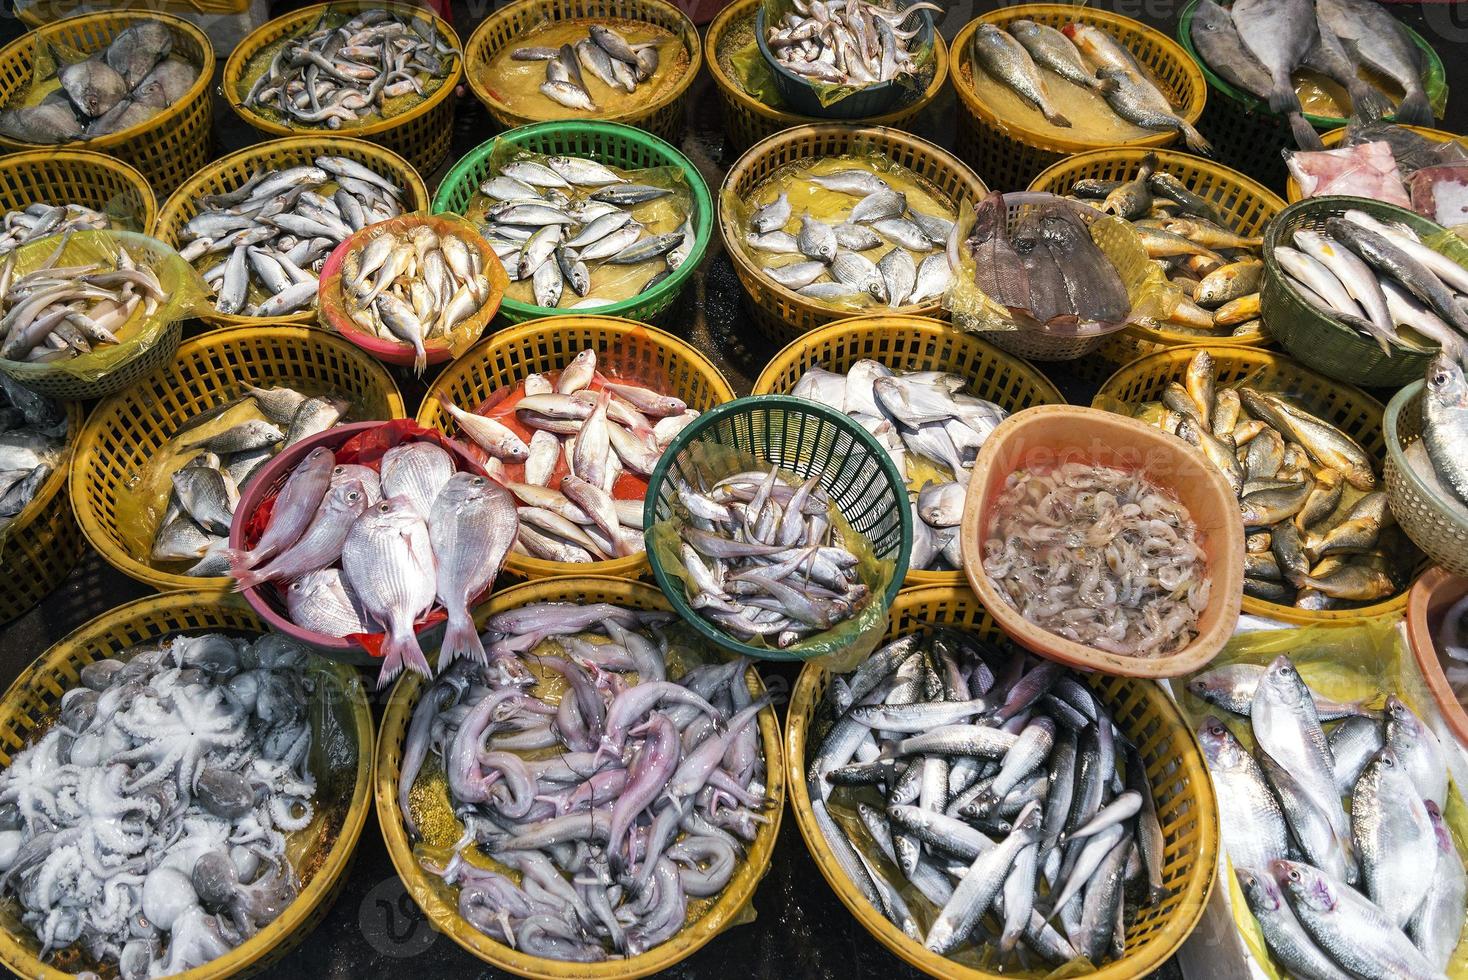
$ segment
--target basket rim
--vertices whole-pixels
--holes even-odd
[[[1078,21],[1099,27],[1112,26],[1149,38],[1176,63],[1189,82],[1187,87],[1193,96],[1177,115],[1195,125],[1206,106],[1208,90],[1207,82],[1198,66],[1179,43],[1164,33],[1133,18],[1098,8],[1060,3],[1028,3],[1002,7],[984,14],[965,25],[953,40],[954,60],[951,72],[954,88],[963,106],[990,126],[1029,146],[1052,153],[1070,154],[1108,146],[1167,146],[1179,138],[1175,131],[1164,131],[1122,143],[1073,139],[1003,119],[984,102],[964,77],[961,67],[966,61],[971,39],[982,22],[1002,26],[1016,19],[1036,14],[1063,13]]]
[[[70,471],[70,459],[73,455],[85,423],[85,416],[78,401],[63,402],[68,428],[68,438],[65,450],[68,454],[65,466],[55,466],[38,492],[7,525],[0,529],[0,567],[4,567],[4,551],[12,536],[22,531],[40,517],[66,485]]]
[[[1468,712],[1458,700],[1445,676],[1428,621],[1428,606],[1440,591],[1457,587],[1468,591],[1468,581],[1441,568],[1435,567],[1427,570],[1413,586],[1410,592],[1405,619],[1408,645],[1428,686],[1429,691],[1446,723],[1460,741],[1468,742]]]
[[[1427,139],[1439,142],[1447,142],[1464,139],[1464,137],[1442,130],[1399,123],[1395,125],[1412,132]],[[1331,149],[1343,142],[1347,134],[1348,126],[1341,126],[1321,134],[1320,138],[1324,149]],[[1299,184],[1293,173],[1287,173],[1285,186],[1287,202],[1293,204],[1303,200]]]
[[[761,0],[738,0],[725,6],[708,26],[705,41],[707,66],[721,94],[752,114],[786,127],[821,123],[826,121],[818,117],[809,117],[771,107],[745,92],[723,68],[718,57],[717,44],[733,20],[748,15],[760,5]],[[935,26],[934,33],[934,78],[918,99],[894,111],[861,119],[862,124],[874,126],[895,125],[915,115],[931,104],[941,91],[949,73],[950,53],[947,43]]]
[[[693,367],[713,392],[718,405],[735,399],[734,391],[719,369],[701,352],[682,339],[656,326],[625,318],[592,313],[584,315],[561,314],[535,319],[499,330],[483,338],[439,374],[425,393],[414,420],[420,425],[432,428],[438,397],[469,370],[470,364],[485,364],[492,358],[494,349],[516,347],[526,342],[567,329],[589,328],[620,336],[646,334],[665,350],[675,354],[679,360]],[[587,564],[554,562],[512,552],[506,556],[505,572],[536,579],[564,576],[596,575],[635,578],[648,570],[646,552],[593,563]]]
[[[307,921],[351,863],[368,813],[376,747],[375,729],[362,685],[350,670],[320,659],[342,680],[343,690],[352,703],[352,715],[358,746],[357,770],[351,798],[336,840],[312,878],[280,915],[246,942],[206,964],[177,975],[181,980],[220,980],[240,973],[287,941]],[[207,615],[224,606],[255,615],[238,597],[224,596],[205,590],[187,590],[137,598],[93,617],[58,640],[20,673],[5,691],[0,717],[12,718],[14,694],[25,687],[35,687],[43,674],[55,671],[73,647],[89,645],[97,632],[136,621],[138,614],[156,612],[172,615],[201,612]],[[20,975],[65,980],[73,975],[49,967],[21,948],[8,930],[0,930],[0,960]],[[262,623],[257,632],[266,636],[269,631]],[[187,627],[171,633],[191,632]]]
[[[1191,27],[1200,0],[1188,0],[1179,15],[1176,37],[1177,42],[1197,65],[1210,88],[1251,112],[1263,112],[1275,118],[1282,118],[1270,110],[1267,103],[1241,90],[1214,73],[1194,47],[1191,36]],[[1410,26],[1399,21],[1400,25],[1424,56],[1423,84],[1430,101],[1435,101],[1435,93],[1442,92],[1446,98],[1446,79],[1444,67],[1440,57],[1432,45]],[[1343,127],[1349,120],[1343,117],[1325,116],[1304,112],[1303,117],[1314,127]],[[1388,113],[1386,118],[1394,120],[1394,113]]]
[[[655,7],[681,24],[676,36],[689,52],[690,61],[682,76],[663,94],[650,102],[610,115],[602,114],[590,119],[537,120],[514,110],[485,91],[478,80],[482,71],[464,71],[465,77],[474,96],[489,112],[522,121],[521,126],[542,122],[626,122],[629,126],[646,119],[686,94],[699,74],[703,60],[703,44],[697,27],[683,10],[665,0],[635,0],[634,6]],[[539,7],[549,23],[582,20],[596,15],[592,14],[571,17],[559,16],[565,3],[552,0],[517,0],[496,10],[480,22],[470,36],[465,52],[479,50],[476,38],[518,15],[524,7]],[[487,65],[479,65],[476,57],[476,69],[488,69]]]
[[[430,201],[426,185],[412,164],[392,149],[369,141],[350,137],[327,135],[317,136],[293,135],[256,143],[212,160],[188,178],[170,194],[159,209],[155,223],[157,232],[163,233],[166,225],[177,223],[181,212],[208,186],[218,180],[225,166],[254,161],[266,164],[280,152],[299,150],[313,152],[317,155],[330,154],[335,150],[348,149],[374,159],[387,168],[393,177],[405,180],[405,205],[413,204],[412,211],[424,210]],[[206,322],[230,326],[314,324],[317,318],[315,309],[268,318],[219,313],[210,302],[209,309],[198,316]],[[173,231],[164,242],[176,249],[177,233]]]
[[[1185,740],[1191,751],[1180,752],[1177,758],[1186,782],[1195,788],[1199,830],[1198,851],[1176,913],[1140,949],[1160,942],[1160,947],[1143,957],[1132,952],[1088,975],[1103,980],[1128,980],[1148,973],[1174,954],[1198,926],[1217,880],[1220,837],[1216,793],[1202,761],[1201,748],[1177,705],[1154,684],[1138,678],[1122,678],[1123,683],[1137,692],[1177,738]],[[815,820],[806,783],[799,778],[790,780],[790,803],[807,852],[832,890],[866,931],[904,961],[932,976],[953,980],[1003,980],[1009,974],[998,974],[966,966],[932,952],[904,934],[866,901],[827,855],[829,849]],[[806,663],[795,683],[786,715],[785,754],[788,769],[803,773],[809,752],[807,733],[817,707],[813,691],[826,669],[816,662]],[[968,603],[993,614],[967,586],[925,585],[905,588],[893,603],[892,613],[927,602]]]
[[[129,388],[101,400],[92,410],[75,445],[68,468],[70,503],[84,537],[107,563],[127,575],[164,593],[206,591],[215,596],[228,593],[233,581],[230,577],[192,577],[158,570],[130,555],[106,533],[84,496],[89,474],[96,465],[99,429],[94,425],[104,413],[115,414],[122,398],[130,392]],[[298,325],[273,323],[264,325],[221,328],[184,341],[167,364],[138,383],[148,382],[177,366],[183,357],[263,331],[297,341],[316,336],[329,345],[339,345],[344,358],[358,360],[368,373],[380,373],[379,381],[386,379],[385,399],[393,418],[404,417],[405,407],[395,380],[382,365],[365,352],[329,332]]]
[[[1287,355],[1257,347],[1228,346],[1206,343],[1181,345],[1146,354],[1119,368],[1102,383],[1092,401],[1092,407],[1097,407],[1104,396],[1120,402],[1115,393],[1130,380],[1158,373],[1153,368],[1164,361],[1173,361],[1183,365],[1201,350],[1207,350],[1216,359],[1223,357],[1252,361],[1255,367],[1282,367],[1299,377],[1307,379],[1345,395],[1347,401],[1378,417],[1384,417],[1385,407],[1375,398],[1356,385],[1335,380]],[[1393,597],[1355,609],[1305,610],[1244,595],[1242,599],[1242,613],[1300,625],[1333,624],[1400,612],[1406,605],[1410,587]]]
[[[264,36],[288,25],[294,31],[332,8],[344,10],[378,8],[409,16],[427,15],[441,36],[450,42],[456,51],[453,68],[436,90],[420,103],[394,116],[347,129],[351,136],[361,138],[380,135],[393,129],[404,122],[424,116],[452,95],[464,74],[463,45],[453,27],[430,7],[393,0],[331,0],[293,10],[267,21],[247,34],[232,50],[226,62],[219,88],[226,102],[234,113],[256,130],[281,136],[341,134],[342,130],[320,130],[289,126],[266,118],[244,104],[244,94],[240,90],[244,69],[266,43]]]
[[[746,278],[757,282],[786,305],[821,323],[859,312],[818,304],[775,281],[756,268],[746,253],[740,230],[723,205],[724,196],[732,191],[758,159],[774,148],[813,137],[843,137],[846,147],[858,140],[870,140],[883,154],[892,146],[905,146],[931,158],[943,169],[952,171],[973,196],[975,204],[989,193],[986,183],[953,153],[901,129],[885,126],[820,123],[792,127],[778,131],[751,145],[729,168],[720,187],[717,221],[723,245],[743,285]],[[941,299],[930,302],[895,308],[894,313],[923,316],[941,310]]]
[[[0,147],[49,152],[54,148],[114,149],[147,132],[167,128],[192,107],[202,94],[207,102],[216,66],[216,57],[212,42],[198,26],[182,18],[159,11],[119,9],[64,18],[30,30],[0,50],[0,63],[5,63],[17,57],[22,50],[29,52],[27,59],[33,63],[35,44],[51,35],[81,24],[100,24],[119,21],[138,23],[158,20],[176,32],[189,37],[202,52],[198,75],[183,95],[166,108],[148,119],[115,132],[90,139],[57,144],[36,144],[0,135]]]
[[[660,456],[649,479],[644,502],[643,530],[645,536],[656,523],[656,508],[659,488],[668,479],[673,463],[701,432],[730,416],[745,415],[756,409],[769,408],[795,409],[833,425],[862,445],[875,460],[887,483],[901,501],[907,502],[907,488],[890,457],[871,434],[844,414],[816,402],[787,395],[766,394],[746,396],[717,406],[701,414],[677,434]],[[689,606],[682,583],[671,578],[651,551],[644,553],[658,586],[681,619],[707,640],[728,651],[755,659],[788,662],[805,660],[809,657],[738,641],[712,625]],[[900,540],[891,581],[883,594],[871,600],[881,602],[884,611],[889,611],[907,573],[912,543],[911,507],[898,506]]]
[[[710,191],[700,172],[682,152],[658,136],[623,123],[595,121],[554,120],[524,125],[492,137],[459,159],[441,181],[431,206],[432,213],[455,213],[447,205],[453,188],[471,179],[472,172],[491,155],[498,141],[503,139],[518,147],[546,133],[555,133],[567,128],[647,146],[661,154],[680,170],[692,193],[694,212],[705,220],[696,222],[694,247],[681,265],[653,289],[625,299],[586,310],[590,316],[631,317],[659,304],[665,298],[671,304],[704,257],[715,223],[715,209]],[[501,300],[501,309],[523,320],[576,314],[568,309],[541,307],[506,297]]]
[[[633,980],[671,967],[707,944],[732,924],[731,917],[751,902],[760,880],[768,872],[788,792],[783,739],[773,705],[758,713],[768,792],[777,805],[736,871],[758,863],[757,873],[728,886],[701,919],[686,925],[669,940],[636,957],[597,964],[579,964],[531,956],[509,948],[467,925],[451,906],[430,911],[421,904],[419,893],[428,879],[412,854],[397,810],[397,783],[400,757],[395,751],[396,734],[407,730],[412,710],[425,687],[423,679],[408,671],[392,687],[379,732],[373,779],[373,794],[378,823],[392,863],[410,894],[435,927],[466,951],[495,966],[523,976],[552,980]],[[555,601],[597,590],[618,593],[627,598],[639,596],[652,608],[666,608],[669,602],[652,584],[607,575],[577,575],[523,583],[496,592],[483,609],[496,613],[536,601]],[[708,924],[709,917],[724,906],[723,919],[715,927]]]
[[[147,179],[132,165],[119,158],[78,146],[62,146],[52,149],[33,148],[0,155],[0,168],[13,169],[18,166],[45,165],[50,162],[71,161],[85,166],[115,172],[138,194],[143,207],[143,226],[140,230],[142,234],[153,237],[160,210],[156,195]]]
[[[1420,499],[1430,501],[1435,515],[1463,532],[1468,534],[1468,524],[1454,516],[1451,511],[1444,507],[1439,494],[1423,481],[1416,468],[1407,461],[1398,428],[1398,421],[1402,412],[1424,393],[1426,384],[1423,379],[1411,383],[1398,391],[1387,404],[1383,415],[1382,426],[1387,456],[1402,479],[1407,483]]]

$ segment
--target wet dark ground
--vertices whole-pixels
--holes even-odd
[[[880,980],[921,976],[873,940],[834,895],[807,854],[792,813],[786,811],[770,869],[753,898],[755,921],[730,930],[662,976],[699,980],[730,977]],[[374,814],[369,817],[342,891],[323,920],[299,947],[261,976],[272,978],[310,977],[352,980],[403,975],[410,970],[424,977],[505,977],[433,930],[402,887],[386,852]],[[764,344],[750,328],[735,275],[715,236],[703,265],[662,324],[708,354],[739,394],[745,394],[775,349]],[[107,609],[152,594],[149,588],[119,573],[89,550],[69,579],[37,608],[0,631],[0,685],[6,685],[53,642]],[[716,192],[730,159],[724,159],[716,92],[706,73],[694,85],[682,146]],[[1394,6],[1397,15],[1440,46],[1451,87],[1468,86],[1468,65],[1462,55],[1468,35],[1468,5]],[[490,119],[467,92],[458,104],[453,156],[454,160],[495,133]],[[1100,6],[1137,17],[1172,35],[1182,0],[1103,0]],[[955,108],[951,90],[945,91],[915,127],[918,134],[951,147]],[[258,141],[215,96],[215,137],[221,154]],[[950,39],[971,17],[1000,5],[990,0],[954,0],[940,26]],[[1078,381],[1061,364],[1046,371],[1072,403],[1087,404],[1095,387]],[[453,2],[454,25],[465,40],[491,3]],[[396,376],[412,412],[426,386],[399,369]],[[1468,114],[1461,99],[1451,103],[1443,129],[1468,132]],[[772,687],[788,689],[797,672],[783,665],[762,670]],[[11,16],[0,20],[0,42],[8,42],[22,29]],[[1171,979],[1181,974],[1170,962],[1153,976]],[[433,188],[443,173],[423,175]],[[278,12],[300,4],[278,4]]]

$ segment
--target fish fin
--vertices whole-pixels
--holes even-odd
[[[1424,90],[1419,88],[1412,92],[1397,106],[1394,116],[1394,121],[1401,124],[1431,127],[1435,125],[1435,119],[1433,110]]]
[[[1186,144],[1194,151],[1206,156],[1212,156],[1214,151],[1210,142],[1191,124],[1179,117],[1178,121],[1179,127],[1183,134]]]
[[[1073,125],[1068,118],[1056,110],[1050,109],[1049,111],[1041,110],[1047,121],[1054,125],[1060,127],[1069,128]]]
[[[456,607],[451,611],[440,648],[441,665],[445,666],[454,659],[461,656],[482,664],[487,663],[487,656],[478,633],[466,607]]]
[[[231,577],[235,580],[233,590],[238,592],[257,587],[269,581],[269,577],[263,574],[261,569],[254,568],[255,561],[252,552],[240,549],[229,549],[226,553],[226,559],[229,564]]]
[[[1291,113],[1288,118],[1289,125],[1296,144],[1300,150],[1313,151],[1323,150],[1324,146],[1319,135],[1302,113]]]

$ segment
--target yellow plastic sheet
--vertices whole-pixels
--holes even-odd
[[[1376,707],[1392,692],[1424,719],[1435,712],[1432,697],[1402,636],[1399,616],[1389,615],[1339,625],[1260,631],[1236,635],[1205,671],[1239,663],[1266,665],[1282,654],[1289,656],[1303,679],[1318,694],[1340,701],[1366,700]],[[1270,955],[1262,934],[1231,871],[1225,879],[1232,916],[1247,947],[1270,980],[1285,980],[1286,973]],[[1249,750],[1254,746],[1248,719],[1231,716],[1185,691],[1188,678],[1174,681],[1173,689],[1192,727],[1210,714],[1221,719]],[[1444,815],[1460,856],[1468,853],[1468,809],[1461,786],[1452,785]],[[1446,971],[1449,977],[1468,977],[1468,941],[1461,938]]]

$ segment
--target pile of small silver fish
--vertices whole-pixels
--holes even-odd
[[[1468,388],[1463,365],[1445,351],[1438,354],[1428,369],[1423,397],[1421,451],[1426,457],[1425,461],[1412,451],[1419,445],[1408,446],[1406,458],[1446,502],[1459,504],[1459,514],[1468,506]]]
[[[456,327],[479,310],[490,297],[490,286],[479,247],[450,232],[442,235],[424,223],[402,231],[376,230],[366,243],[348,252],[341,266],[341,292],[344,306],[353,323],[379,338],[399,340],[413,346],[415,372],[421,376],[427,365],[425,341],[449,336]]]
[[[166,296],[156,274],[119,244],[110,265],[98,262],[67,266],[57,265],[69,241],[69,233],[59,236],[54,252],[31,272],[15,276],[15,251],[9,252],[0,268],[0,342],[0,358],[15,361],[42,362],[69,359],[91,353],[95,346],[119,344],[117,332],[137,315],[144,321]]]
[[[126,980],[173,976],[223,957],[272,922],[296,899],[301,885],[289,856],[287,836],[313,824],[317,776],[311,769],[312,728],[305,708],[316,691],[304,649],[276,634],[249,640],[213,633],[169,638],[81,666],[78,685],[61,693],[59,718],[13,757],[0,779],[0,887],[38,943],[43,962],[67,950],[47,968],[80,973],[78,960]]]
[[[871,598],[871,589],[858,578],[859,555],[831,518],[832,502],[815,474],[798,486],[787,481],[776,467],[739,472],[708,486],[694,487],[673,476],[677,497],[685,513],[674,518],[689,605],[716,624],[743,641],[758,639],[782,649],[835,627],[859,613]]]
[[[1297,977],[1441,978],[1461,935],[1468,898],[1468,876],[1442,816],[1450,790],[1443,748],[1429,726],[1395,695],[1386,697],[1384,712],[1330,701],[1311,691],[1288,656],[1280,656],[1267,667],[1240,663],[1208,672],[1190,681],[1188,690],[1234,715],[1247,717],[1256,750],[1253,755],[1219,717],[1206,717],[1197,731],[1216,790],[1224,846],[1249,906],[1275,959]],[[1321,722],[1339,721],[1328,733]]]
[[[1300,228],[1293,233],[1295,248],[1276,246],[1273,254],[1291,288],[1307,303],[1378,343],[1389,357],[1394,350],[1422,348],[1398,335],[1397,326],[1409,326],[1456,357],[1463,357],[1468,341],[1468,314],[1462,305],[1468,297],[1468,268],[1424,244],[1416,232],[1402,224],[1382,222],[1359,210],[1348,210],[1341,216],[1328,219],[1321,230]]]
[[[935,371],[896,372],[876,360],[862,359],[853,363],[844,375],[817,368],[808,369],[791,390],[792,395],[824,404],[849,416],[875,437],[896,465],[904,481],[919,488],[912,499],[914,537],[908,567],[918,570],[962,569],[960,527],[970,474],[981,445],[1009,412],[993,403],[962,392],[967,383],[960,375]]]
[[[578,40],[575,45],[563,44],[558,48],[532,46],[515,48],[510,55],[518,61],[546,61],[546,79],[539,89],[546,97],[568,108],[590,111],[597,109],[581,70],[582,66],[608,87],[633,94],[641,84],[651,80],[658,71],[660,42],[631,43],[613,28],[602,24],[592,24],[589,29],[588,37]]]
[[[1371,0],[1240,0],[1225,8],[1210,0],[1201,0],[1195,11],[1190,36],[1205,65],[1231,84],[1265,101],[1273,112],[1286,116],[1300,149],[1321,150],[1321,141],[1303,114],[1294,75],[1305,70],[1329,78],[1348,93],[1349,103],[1339,115],[1373,121],[1392,111],[1398,122],[1431,127],[1435,118],[1423,85],[1423,56],[1397,19]],[[1394,81],[1406,94],[1394,111],[1390,98],[1360,74],[1362,67]]]
[[[1129,50],[1101,28],[1075,22],[1059,30],[1021,18],[1010,23],[1008,31],[990,23],[979,23],[971,43],[972,58],[983,70],[1040,112],[1051,125],[1069,129],[1073,123],[1052,105],[1045,80],[1081,86],[1099,93],[1118,117],[1143,129],[1177,131],[1195,153],[1212,154],[1212,147],[1190,122],[1182,117]],[[1040,66],[1051,74],[1042,77]]]
[[[596,352],[589,348],[578,353],[554,379],[530,373],[521,384],[523,397],[507,402],[516,423],[532,431],[528,441],[498,418],[466,410],[446,401],[442,403],[463,434],[489,455],[485,469],[519,500],[520,527],[515,552],[554,562],[585,563],[642,553],[643,499],[614,497],[613,491],[623,473],[646,479],[675,435],[699,415],[679,398],[639,385],[598,375]]]
[[[1023,209],[1011,232],[1009,225],[1009,207],[1002,193],[994,192],[977,206],[972,229],[962,246],[974,257],[976,286],[987,297],[1016,315],[1026,315],[1042,327],[1060,323],[1070,330],[1092,330],[1094,325],[1124,322],[1132,310],[1126,287],[1114,265],[1093,241],[1084,217],[1095,213],[1058,198],[1053,202]]]
[[[347,157],[322,155],[309,164],[278,170],[258,170],[236,189],[202,198],[200,211],[179,230],[180,254],[190,263],[205,259],[203,277],[215,292],[215,308],[224,314],[268,317],[286,315],[315,305],[319,271],[332,251],[357,230],[402,214],[404,189],[390,179]],[[222,261],[213,257],[228,253]]]
[[[93,139],[144,123],[179,101],[198,80],[199,67],[172,51],[175,39],[171,30],[160,22],[147,21],[122,30],[105,49],[68,64],[54,48],[49,49],[59,87],[32,106],[17,105],[0,111],[0,133],[20,141],[49,144]]]
[[[1143,760],[1081,677],[1063,666],[982,641],[966,632],[940,626],[907,635],[878,650],[851,674],[833,676],[815,719],[807,785],[812,811],[832,856],[866,899],[910,938],[945,957],[990,945],[981,955],[1019,964],[1027,951],[1056,966],[1084,956],[1094,965],[1124,956],[1127,914],[1163,900],[1163,836]],[[850,833],[831,810],[856,813],[866,833]]]
[[[72,204],[54,206],[43,203],[35,203],[23,209],[7,211],[3,218],[3,230],[0,234],[0,255],[31,241],[52,235],[84,230],[106,230],[113,226],[108,215],[85,206]]]
[[[0,376],[0,533],[4,530],[34,498],[53,472],[60,454],[71,439],[65,412],[51,400],[21,387],[6,377]]]
[[[492,584],[515,537],[517,522],[512,498],[496,481],[469,471],[457,471],[453,456],[431,441],[412,441],[391,447],[374,467],[356,463],[338,465],[332,449],[317,446],[291,471],[276,496],[268,522],[250,550],[227,552],[229,568],[239,590],[274,582],[284,589],[286,608],[293,622],[316,633],[337,638],[383,631],[379,689],[406,667],[429,678],[432,674],[414,625],[432,610],[440,607],[448,618],[438,660],[440,668],[458,656],[481,662],[486,657],[468,607]]]
[[[195,577],[217,577],[229,574],[228,536],[241,491],[267,461],[282,449],[335,426],[343,419],[349,407],[346,401],[329,395],[309,396],[288,387],[258,388],[246,385],[246,393],[190,420],[174,437],[186,451],[198,451],[171,475],[172,492],[153,538],[150,560],[163,563],[190,562],[183,574]],[[246,401],[258,410],[258,415],[200,440],[189,435],[194,429]]]
[[[909,17],[923,10],[944,14],[944,8],[934,3],[916,3],[896,9],[867,0],[793,0],[779,23],[766,25],[766,44],[778,66],[814,81],[845,86],[864,87],[893,80],[902,75],[916,72],[920,64],[909,47],[921,28],[903,29]]]
[[[1385,492],[1380,490],[1372,459],[1350,436],[1281,395],[1244,386],[1216,389],[1216,369],[1211,354],[1201,350],[1188,365],[1184,384],[1171,383],[1163,395],[1162,427],[1195,446],[1221,471],[1238,497],[1246,532],[1244,595],[1315,611],[1383,598],[1399,591],[1395,558],[1381,532],[1392,522]]]
[[[946,290],[952,277],[944,249],[953,230],[953,216],[932,215],[909,207],[906,195],[897,191],[871,169],[857,168],[804,177],[812,184],[853,197],[854,202],[841,221],[831,224],[806,212],[795,216],[787,192],[751,212],[744,243],[753,251],[773,255],[798,255],[804,259],[779,266],[762,257],[757,263],[766,277],[806,298],[822,303],[851,305],[884,304],[891,308],[935,302]],[[885,245],[893,246],[875,263],[860,253]]]
[[[1078,180],[1070,190],[1072,198],[1129,221],[1148,255],[1185,298],[1176,303],[1165,322],[1198,330],[1228,329],[1234,337],[1259,331],[1260,292],[1264,268],[1261,256],[1262,237],[1237,234],[1212,203],[1189,190],[1177,176],[1160,167],[1156,154],[1147,154],[1134,177],[1126,181],[1091,179]]]
[[[460,53],[442,37],[429,17],[399,14],[385,9],[366,9],[337,26],[326,25],[329,11],[325,9],[312,30],[283,42],[243,99],[244,106],[278,112],[291,127],[325,126],[330,129],[359,125],[387,116],[385,101],[411,95],[426,97],[435,83],[446,79]]]
[[[458,889],[458,912],[474,928],[529,955],[590,963],[647,952],[683,930],[694,903],[720,896],[767,818],[766,770],[757,718],[770,699],[753,697],[746,682],[746,660],[698,666],[671,680],[668,616],[606,604],[537,603],[496,615],[488,623],[489,664],[459,661],[422,694],[408,728],[398,788],[399,809],[410,835],[420,831],[413,784],[441,769],[462,836],[442,865],[420,857],[424,867]],[[464,859],[470,848],[493,861],[491,867]]]
[[[1211,585],[1195,522],[1182,503],[1138,473],[1078,462],[1065,462],[1047,472],[1034,469],[1012,472],[995,502],[984,542],[984,570],[1002,596],[1031,622],[1069,640],[1112,653],[1143,658],[1167,656],[1186,647],[1194,638],[1198,619],[1208,602]]]
[[[638,206],[673,194],[672,188],[631,182],[627,176],[588,158],[555,155],[542,159],[520,159],[507,164],[480,185],[480,192],[491,201],[481,225],[487,241],[505,265],[511,281],[532,280],[535,305],[553,309],[560,305],[567,284],[578,298],[568,309],[589,309],[615,302],[598,296],[593,274],[601,265],[634,266],[661,260],[664,266],[653,273],[637,292],[646,292],[670,276],[689,257],[696,239],[691,211],[674,232],[652,235],[633,213]]]

